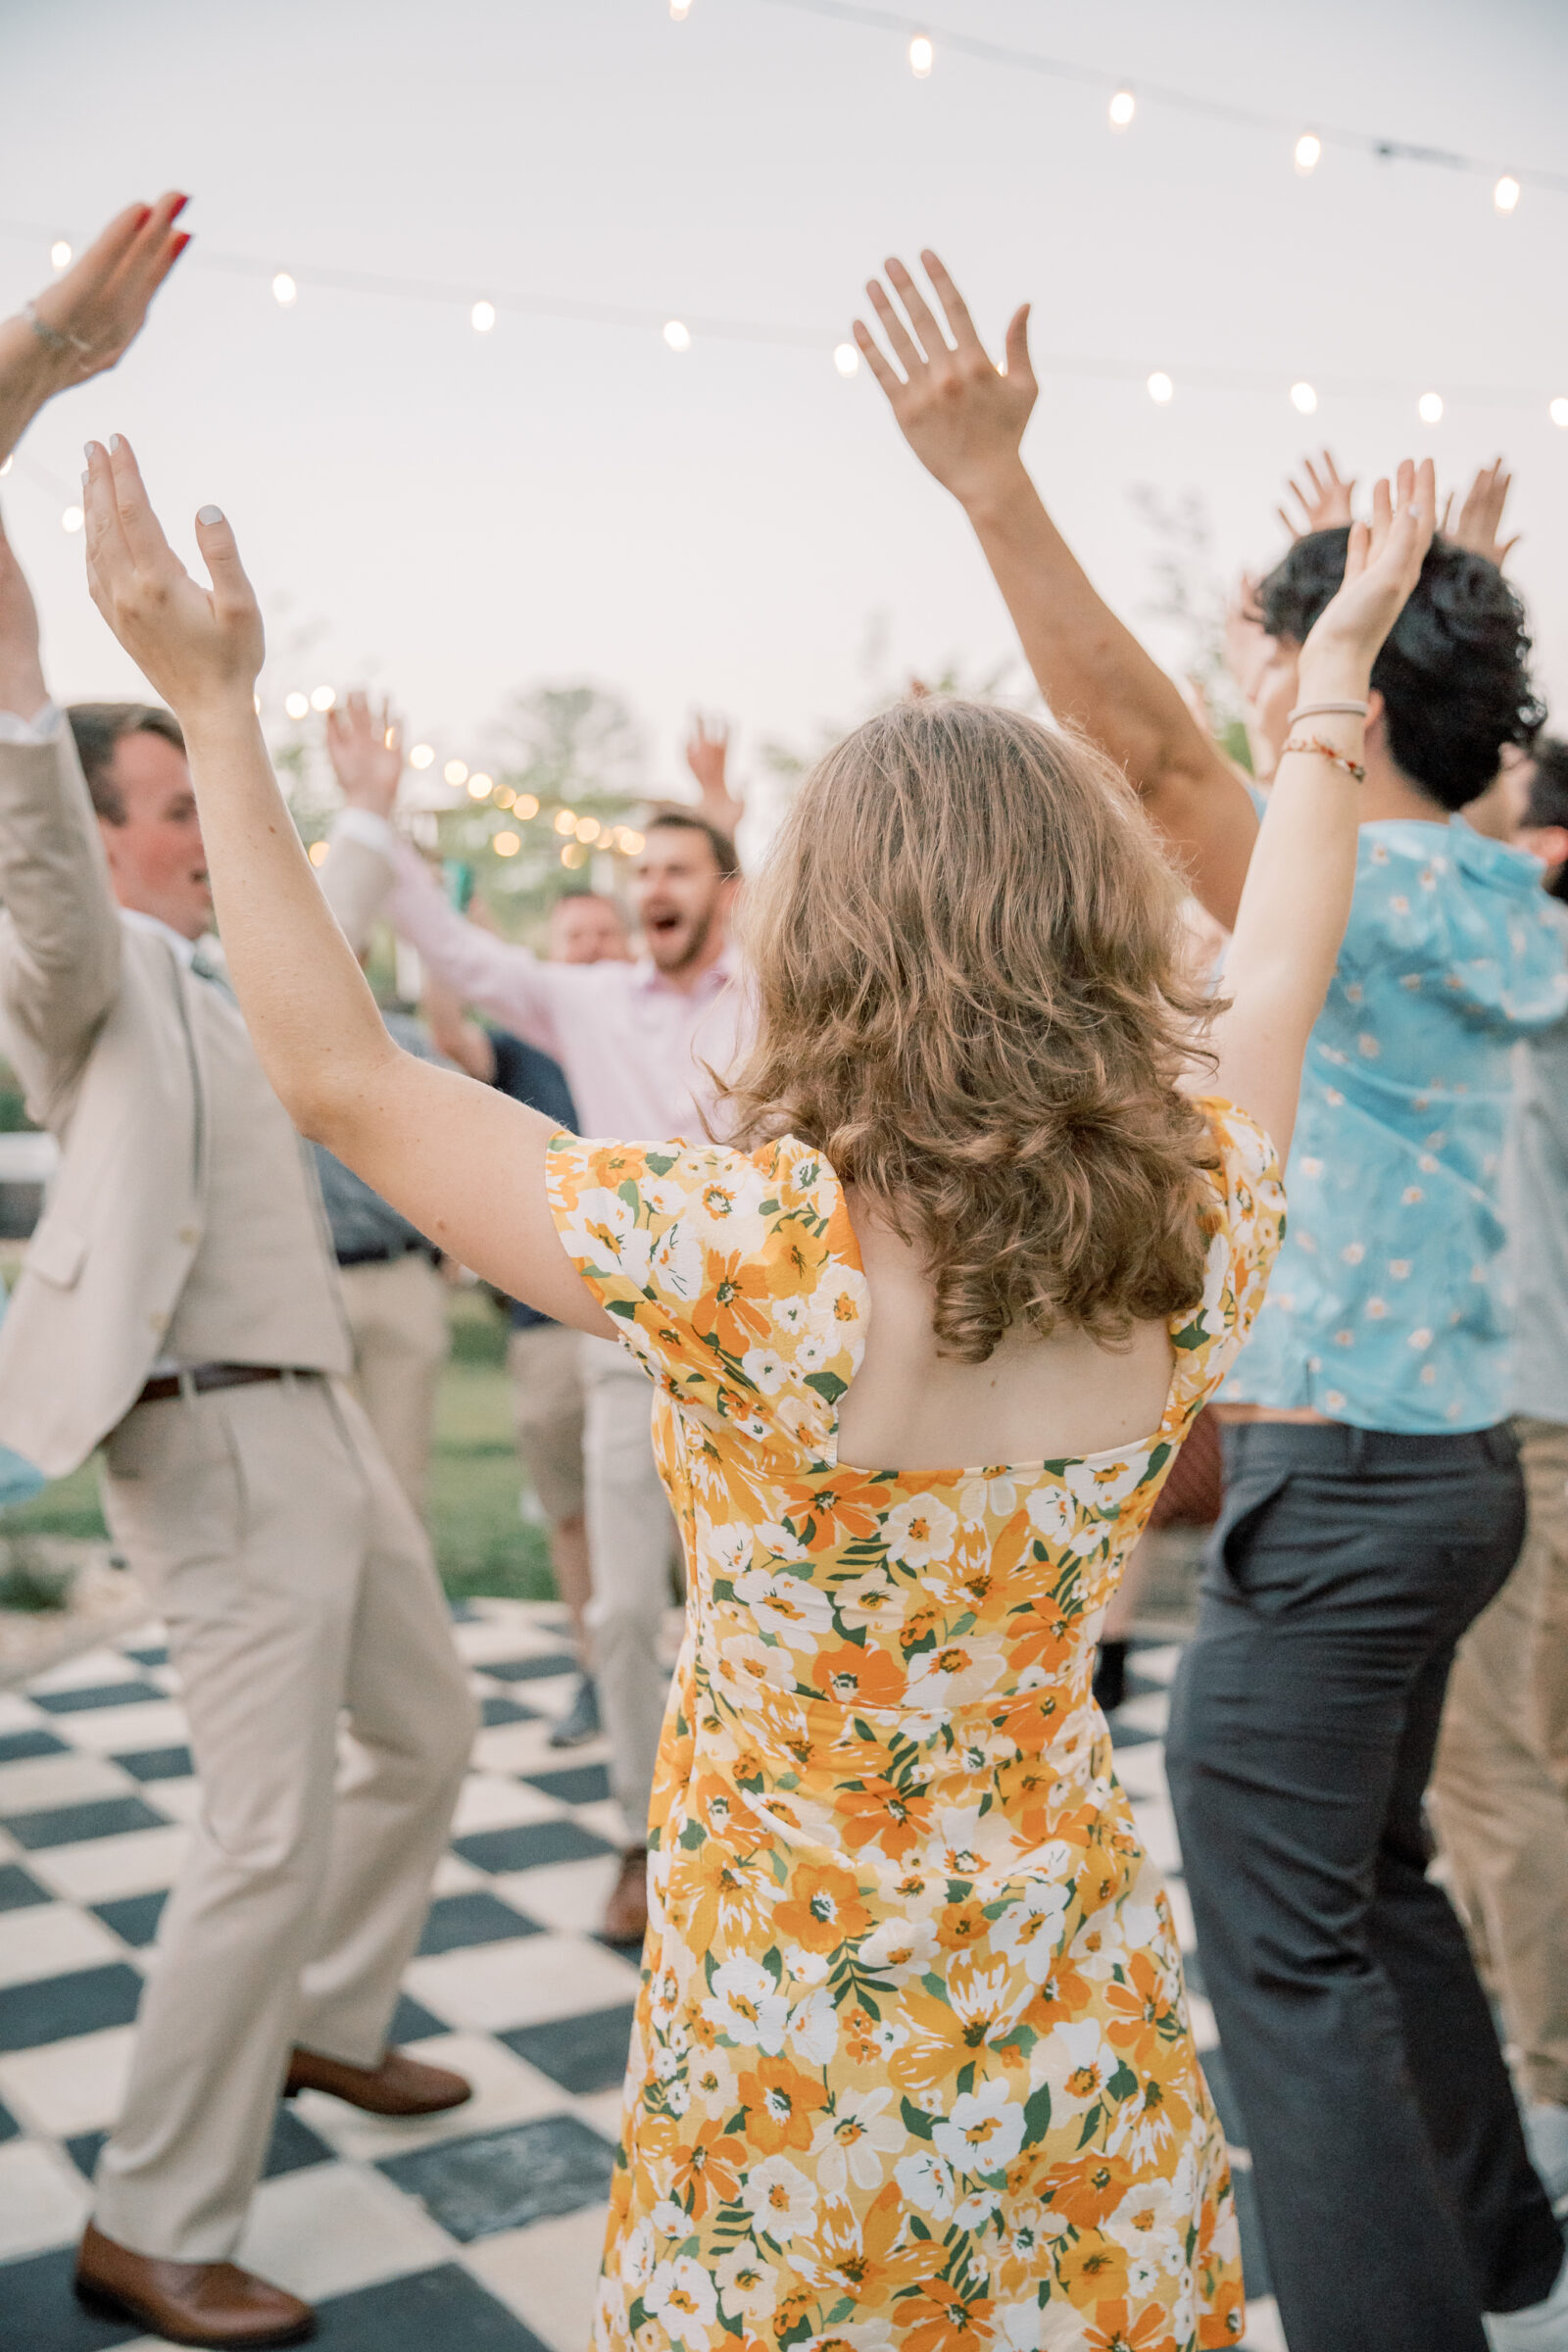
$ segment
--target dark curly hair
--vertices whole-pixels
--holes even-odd
[[[1429,549],[1417,586],[1374,663],[1371,683],[1383,697],[1389,752],[1399,771],[1450,811],[1463,808],[1487,789],[1496,774],[1502,745],[1531,746],[1546,714],[1529,677],[1531,642],[1521,602],[1494,564],[1438,537]],[[1261,585],[1258,602],[1269,635],[1300,645],[1343,580],[1348,531],[1342,526],[1301,537]]]
[[[1568,827],[1568,740],[1543,734],[1537,738],[1532,753],[1533,766],[1524,820],[1526,828]],[[1568,863],[1545,884],[1551,895],[1568,904]]]

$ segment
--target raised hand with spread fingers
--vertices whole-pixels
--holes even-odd
[[[1316,465],[1310,457],[1302,461],[1305,489],[1294,476],[1287,480],[1288,496],[1296,502],[1303,518],[1298,523],[1284,505],[1275,511],[1293,540],[1326,529],[1348,526],[1352,521],[1352,499],[1356,477],[1341,477],[1332,452],[1325,447]]]
[[[894,259],[868,291],[887,348],[863,319],[855,321],[855,337],[903,432],[921,463],[962,505],[1011,614],[1023,650],[1051,710],[1095,738],[1124,770],[1191,874],[1194,892],[1227,929],[1234,919],[1257,824],[1251,802],[1230,764],[1195,719],[1176,687],[1101,599],[1054,524],[1021,459],[1021,441],[1039,392],[1028,350],[1028,304],[1015,310],[1004,335],[1004,368],[994,364],[948,270],[933,251],[920,256],[935,307],[904,264]]]
[[[1512,483],[1511,472],[1506,471],[1501,458],[1479,469],[1464,498],[1456,520],[1452,519],[1453,495],[1446,500],[1441,526],[1443,535],[1501,568],[1519,540],[1518,533],[1504,541],[1500,536],[1503,513]]]
[[[404,767],[403,728],[384,700],[377,714],[363,690],[354,690],[343,707],[327,710],[325,736],[329,760],[346,804],[384,817],[391,814]]]
[[[135,204],[121,213],[78,259],[15,317],[0,321],[0,460],[7,456],[36,413],[55,394],[115,367],[141,330],[152,299],[191,239],[174,225],[189,199],[183,193],[169,190],[155,205]]]
[[[727,772],[731,729],[723,718],[710,722],[701,711],[695,715],[685,746],[686,763],[699,785],[703,816],[732,839],[745,810],[744,799],[731,789]]]
[[[323,1144],[453,1258],[555,1319],[608,1338],[613,1330],[565,1256],[548,1207],[542,1172],[554,1123],[484,1085],[417,1059],[395,1045],[309,861],[267,755],[253,697],[264,649],[262,619],[229,524],[216,506],[201,509],[195,527],[212,587],[193,581],[172,550],[147,498],[130,447],[117,436],[107,449],[89,443],[85,498],[88,575],[94,601],[125,650],[181,721],[227,966],[259,1055],[274,1090],[304,1134]],[[350,739],[368,749],[377,724],[368,708],[350,717]],[[383,792],[391,758],[376,766]]]

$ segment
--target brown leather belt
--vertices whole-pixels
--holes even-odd
[[[174,1398],[186,1392],[187,1387],[197,1394],[283,1380],[286,1368],[213,1362],[194,1366],[178,1374],[162,1375],[147,1380],[136,1400],[137,1405]],[[298,1377],[315,1377],[307,1371]]]

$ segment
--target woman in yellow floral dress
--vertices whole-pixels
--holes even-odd
[[[1182,980],[1181,888],[1118,773],[1077,741],[1000,709],[930,701],[884,714],[837,748],[803,788],[750,915],[758,1040],[724,1091],[738,1146],[576,1141],[515,1104],[396,1049],[323,903],[272,779],[251,707],[261,624],[225,522],[200,524],[217,590],[196,589],[167,549],[124,442],[90,461],[88,551],[99,607],[184,722],[229,967],[268,1072],[293,1116],[459,1259],[561,1321],[624,1339],[654,1377],[663,1471],[688,1543],[692,1608],[661,1752],[649,1937],[594,2342],[612,2352],[1188,2352],[1240,2339],[1243,2295],[1223,2144],[1192,2045],[1167,1903],[1136,1838],[1089,1683],[1102,1609],[1186,1428],[1248,1332],[1282,1230],[1281,1179],[1306,1039],[1331,974],[1353,885],[1359,715],[1373,657],[1416,576],[1433,522],[1431,466],[1387,488],[1299,661],[1313,737],[1284,754],[1243,893],[1226,975],[1235,1000],[1211,1017]],[[1209,1100],[1183,1085],[1195,1044],[1208,1061]]]
[[[1240,2338],[1241,2283],[1226,2157],[1187,2028],[1178,1952],[1158,1877],[1141,1851],[1090,1687],[1098,1623],[1188,1424],[1219,1380],[1258,1304],[1283,1223],[1273,1150],[1249,1119],[1215,1104],[1210,1249],[1200,1300],[1171,1322],[1176,1367],[1160,1425],[1139,1443],[1086,1457],[913,1474],[842,1467],[836,1404],[858,1370],[870,1301],[841,1186],[820,1152],[792,1138],[755,1152],[555,1141],[548,1178],[560,1232],[574,1262],[659,1382],[658,1444],[690,1561],[690,1622],[663,1740],[651,1843],[651,1919],[596,2342],[713,2352],[727,2341],[956,2352],[960,2345],[1183,2348]]]

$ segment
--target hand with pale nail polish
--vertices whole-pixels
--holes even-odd
[[[202,713],[253,714],[254,687],[265,654],[265,633],[257,601],[239,559],[232,532],[220,508],[205,505],[196,515],[198,542],[213,583],[210,589],[193,580],[172,552],[148,500],[133,454],[124,439],[115,434],[106,450],[91,441],[86,445],[85,536],[89,591],[102,615],[154,689],[187,724]]]

